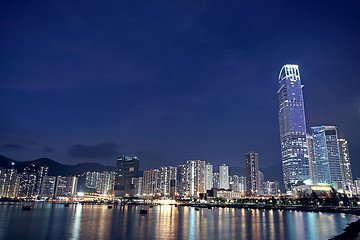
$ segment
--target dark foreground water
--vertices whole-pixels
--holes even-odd
[[[179,207],[163,205],[150,208],[148,214],[140,215],[140,206],[118,206],[109,210],[106,205],[84,205],[76,204],[65,207],[61,204],[42,203],[34,205],[32,211],[21,211],[21,204],[9,205],[0,205],[0,239],[257,239],[281,239],[285,240],[292,239],[328,239],[342,232],[348,223],[355,221],[360,217],[351,215],[342,214],[268,210],[240,209],[226,208],[204,209],[197,211],[191,207]]]

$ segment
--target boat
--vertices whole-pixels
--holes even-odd
[[[110,205],[109,204],[108,209],[112,209],[112,207],[114,206]]]
[[[147,214],[148,211],[145,209],[140,209],[140,214]]]
[[[210,206],[207,207],[208,209],[212,209],[212,207]]]
[[[151,206],[150,204],[149,208],[153,208],[152,204]]]
[[[195,209],[195,211],[199,211],[200,210],[197,206]]]
[[[69,207],[69,203],[65,203],[64,207]]]
[[[29,205],[24,205],[23,207],[22,205],[22,210],[26,211],[31,210],[31,206]]]

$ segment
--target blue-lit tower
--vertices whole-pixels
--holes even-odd
[[[310,179],[310,172],[308,150],[306,135],[306,130],[304,106],[303,95],[298,65],[291,65],[287,64],[282,67],[279,76],[279,88],[278,92],[279,98],[279,117],[280,133],[283,173],[283,177],[286,190],[290,190],[296,183]]]
[[[330,172],[329,162],[328,155],[328,150],[326,142],[326,138],[325,127],[321,126],[317,127],[311,127],[312,131],[312,135],[313,141],[312,140],[313,147],[312,145],[313,154],[315,165],[315,175],[316,177],[314,183],[317,184],[323,183],[327,184],[331,183]]]

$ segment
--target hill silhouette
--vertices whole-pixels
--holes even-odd
[[[109,166],[105,166],[101,164],[97,163],[82,163],[74,165],[65,165],[48,158],[41,158],[30,161],[19,161],[0,155],[0,167],[9,168],[13,167],[19,171],[20,173],[24,168],[28,167],[32,167],[38,170],[41,166],[45,166],[49,167],[49,171],[48,175],[53,176],[61,175],[62,176],[80,175],[88,171],[99,171],[97,172],[115,170],[115,167]],[[14,165],[11,164],[14,163]]]

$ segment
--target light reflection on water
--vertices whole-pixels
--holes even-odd
[[[106,205],[84,205],[76,204],[65,207],[60,204],[44,204],[36,204],[31,211],[21,211],[21,204],[11,206],[5,205],[0,205],[0,239],[134,239],[259,239],[328,239],[342,232],[349,222],[355,221],[360,217],[343,214],[319,213],[308,212],[226,208],[202,209],[198,211],[191,207],[157,206],[148,210],[148,214],[139,214],[141,206],[116,206],[112,209],[108,209]]]

